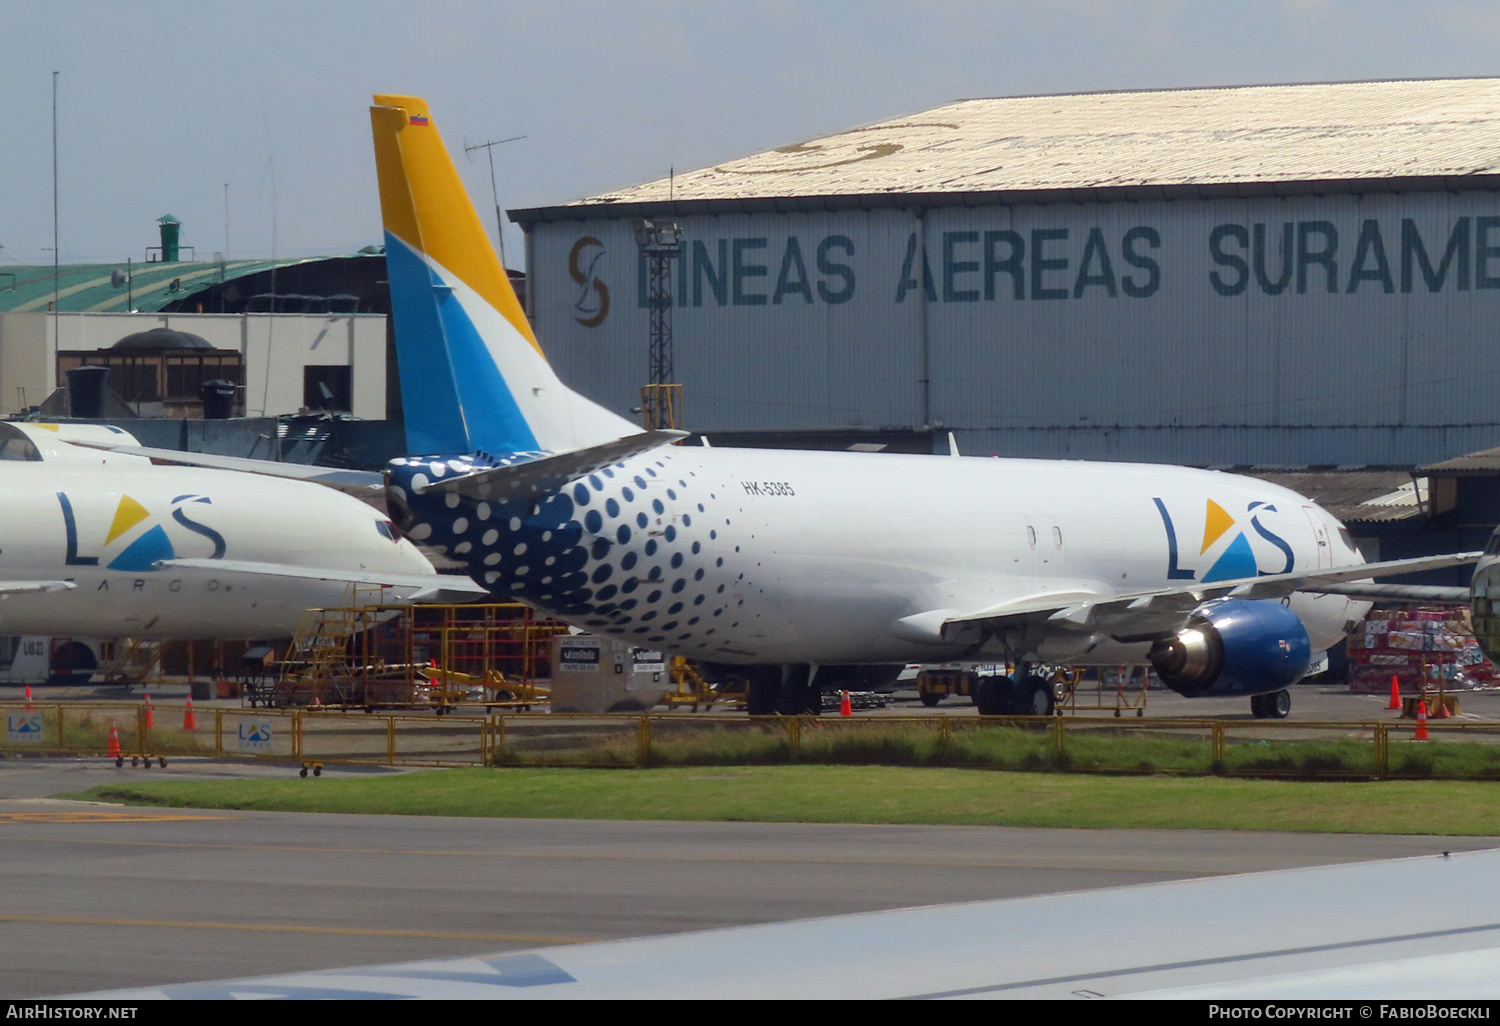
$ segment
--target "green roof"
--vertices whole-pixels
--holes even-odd
[[[219,282],[220,265],[214,261],[140,262],[131,265],[132,287],[113,287],[112,273],[126,270],[125,263],[61,265],[58,276],[58,310],[62,312],[126,312],[127,298],[132,295],[136,311],[151,313]],[[54,270],[52,266],[19,266],[0,263],[0,312],[45,311],[54,296]],[[225,281],[275,269],[322,260],[330,257],[302,257],[274,261],[266,260],[228,261],[222,269]],[[174,280],[179,284],[176,289],[170,288]]]

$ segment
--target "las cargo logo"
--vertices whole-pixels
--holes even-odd
[[[105,550],[120,540],[128,543],[107,565],[107,569],[125,572],[149,572],[157,569],[156,562],[178,558],[174,546],[163,525],[159,523],[140,529],[152,519],[152,515],[139,501],[122,494],[103,542]],[[183,528],[212,542],[214,549],[209,559],[224,558],[227,547],[224,537],[214,529],[190,518],[184,508],[193,503],[212,504],[208,496],[185,494],[173,498],[171,518]],[[66,564],[72,566],[98,566],[101,557],[97,555],[81,555],[79,549],[79,532],[72,503],[65,492],[56,492],[65,526]]]
[[[1291,545],[1260,522],[1263,514],[1278,512],[1275,506],[1261,502],[1249,502],[1246,511],[1251,531],[1261,539],[1263,549],[1267,544],[1277,550],[1281,565],[1271,570],[1260,570],[1258,557],[1249,536],[1230,513],[1212,499],[1206,500],[1204,527],[1199,558],[1213,559],[1209,569],[1199,578],[1195,570],[1182,568],[1178,537],[1173,520],[1161,498],[1153,498],[1166,532],[1169,556],[1167,576],[1169,580],[1198,580],[1202,583],[1287,573],[1293,570],[1295,557]]]

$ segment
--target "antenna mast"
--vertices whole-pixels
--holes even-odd
[[[492,187],[492,198],[494,205],[497,227],[497,238],[502,267],[506,266],[503,236],[503,225],[496,184],[493,153],[494,147],[502,144],[527,138],[527,134],[512,137],[464,146],[466,154],[482,149],[486,150],[489,162],[489,169]]]

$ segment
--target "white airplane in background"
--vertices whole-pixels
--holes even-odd
[[[371,109],[409,452],[429,454],[394,460],[385,473],[388,506],[407,536],[460,562],[499,597],[520,600],[579,627],[687,656],[747,680],[750,713],[815,711],[824,691],[895,678],[904,664],[962,660],[1015,662],[1017,679],[986,678],[976,699],[981,713],[1047,713],[1054,698],[1034,664],[1111,665],[1149,660],[1167,685],[1187,696],[1250,695],[1257,716],[1286,716],[1292,685],[1366,613],[1368,604],[1348,595],[1313,592],[1376,576],[1469,563],[1478,553],[1365,564],[1343,525],[1304,496],[1255,479],[1163,465],[672,446],[682,432],[645,431],[566,388],[548,365],[447,153],[425,100],[378,95]],[[218,458],[215,465],[285,474],[285,465]],[[167,459],[208,460],[138,449]]]
[[[91,425],[0,422],[0,633],[187,640],[277,639],[291,637],[307,608],[342,605],[352,584],[383,588],[388,602],[466,600],[486,593],[464,577],[438,576],[429,561],[377,510],[355,498],[316,484],[191,467],[155,466],[150,459],[86,446],[137,444],[121,429]],[[309,476],[337,480],[340,472],[326,468],[301,468]]]

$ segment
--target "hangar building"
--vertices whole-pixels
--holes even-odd
[[[640,217],[677,220],[686,236],[671,272],[676,378],[685,384],[687,426],[712,431],[917,429],[956,432],[962,452],[1229,465],[1417,466],[1500,444],[1500,78],[1215,88],[968,100],[557,206],[511,211],[528,236],[528,310],[564,380],[622,413],[637,405],[647,373],[648,279],[631,228]]]

